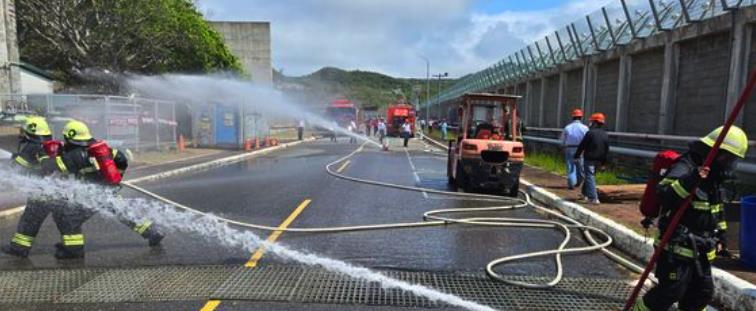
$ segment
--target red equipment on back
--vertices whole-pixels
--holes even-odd
[[[105,141],[100,140],[89,146],[88,151],[89,156],[94,157],[98,164],[100,173],[106,183],[113,185],[117,185],[122,181],[122,176],[117,167],[111,153],[111,149]]]
[[[660,204],[657,197],[656,190],[658,184],[671,166],[675,163],[680,156],[676,151],[669,150],[659,152],[654,158],[651,171],[650,172],[642,199],[640,203],[640,210],[643,215],[648,218],[655,218],[659,216],[660,212]]]
[[[59,155],[59,151],[62,146],[62,142],[57,140],[50,140],[42,142],[43,148],[48,157],[53,158],[54,158]]]

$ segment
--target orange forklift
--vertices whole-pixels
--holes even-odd
[[[447,171],[448,180],[450,184],[466,191],[473,191],[480,189],[499,191],[508,196],[517,197],[519,189],[519,179],[524,160],[524,148],[519,131],[517,111],[517,101],[521,96],[481,93],[469,93],[462,96],[457,113],[459,127],[457,140],[449,140]]]

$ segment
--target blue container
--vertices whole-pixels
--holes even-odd
[[[756,269],[756,196],[748,196],[741,199],[741,215],[740,236],[741,260],[744,265],[752,269]]]

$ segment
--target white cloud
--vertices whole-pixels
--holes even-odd
[[[204,12],[211,12],[209,18],[215,20],[269,20],[271,24],[274,66],[285,70],[287,74],[305,74],[325,66],[378,71],[397,76],[421,77],[425,75],[425,64],[417,55],[430,57],[434,72],[448,72],[454,76],[460,76],[480,69],[499,60],[509,53],[569,22],[599,8],[605,0],[569,0],[560,7],[533,11],[507,11],[494,14],[474,13],[473,8],[474,0],[301,0],[293,1],[233,0],[201,0],[200,7]]]

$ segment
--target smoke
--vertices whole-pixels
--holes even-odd
[[[41,179],[21,174],[10,168],[2,167],[0,171],[0,188],[15,190],[30,196],[45,196],[52,199],[65,200],[70,204],[76,204],[84,208],[95,211],[108,218],[122,217],[139,223],[146,218],[158,224],[170,234],[193,234],[222,245],[230,249],[243,249],[251,253],[261,245],[275,255],[307,265],[323,267],[328,270],[371,282],[377,282],[386,288],[397,288],[433,300],[472,310],[493,310],[492,308],[423,286],[394,279],[364,267],[356,266],[342,261],[320,256],[316,254],[292,249],[279,243],[269,243],[250,231],[239,230],[211,215],[200,215],[178,210],[171,206],[162,203],[141,198],[123,198],[118,196],[111,190],[98,185],[83,183],[77,180],[46,177]]]
[[[341,134],[351,136],[364,141],[368,141],[379,147],[380,145],[362,136],[340,127],[321,116],[320,112],[310,109],[314,105],[296,102],[296,100],[280,91],[267,86],[257,85],[249,81],[236,79],[226,75],[193,75],[167,74],[154,76],[129,76],[124,78],[124,83],[131,91],[139,96],[170,100],[187,104],[195,110],[200,109],[203,105],[219,103],[242,107],[244,113],[258,113],[269,119],[277,120],[297,120],[304,119],[311,125],[326,129],[333,129]]]

